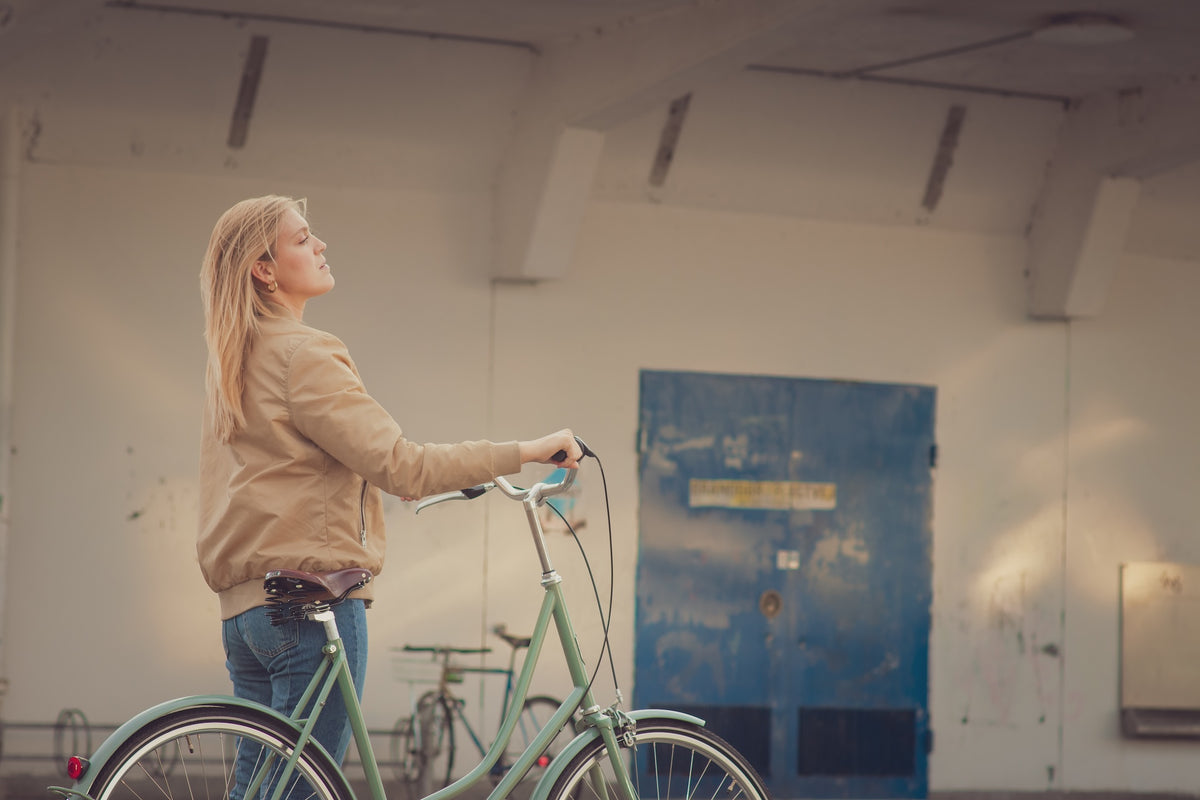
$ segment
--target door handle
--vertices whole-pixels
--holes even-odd
[[[781,594],[772,588],[763,592],[759,599],[759,610],[766,618],[771,619],[778,615],[782,608],[783,600]]]

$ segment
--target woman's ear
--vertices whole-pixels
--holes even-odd
[[[272,277],[273,263],[263,260],[257,260],[252,267],[252,276],[264,284],[270,284]]]

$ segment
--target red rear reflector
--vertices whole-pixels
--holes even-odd
[[[67,774],[71,779],[76,780],[80,779],[87,770],[90,765],[87,759],[77,756],[73,756],[68,759],[67,766]]]
[[[536,762],[537,766],[541,768],[545,768],[549,765],[551,761],[551,757],[544,754],[539,756]]]

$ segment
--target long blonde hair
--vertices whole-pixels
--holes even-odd
[[[252,277],[252,268],[257,260],[272,259],[281,220],[289,209],[305,215],[306,201],[275,195],[242,200],[222,214],[214,227],[202,265],[200,279],[205,316],[205,335],[208,351],[206,374],[207,407],[213,432],[219,441],[225,442],[246,423],[242,400],[244,385],[244,367],[253,337],[258,332],[258,317],[275,315],[266,299],[266,289]]]

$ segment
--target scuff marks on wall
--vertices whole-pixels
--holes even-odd
[[[24,155],[26,161],[32,163],[36,161],[36,152],[41,136],[43,127],[40,116],[34,113],[27,121],[23,127]]]
[[[195,477],[179,478],[158,475],[146,477],[138,460],[136,449],[131,445],[124,450],[128,465],[128,485],[126,493],[126,522],[133,524],[131,530],[139,539],[150,542],[155,549],[173,549],[169,542],[186,545],[190,548],[194,542],[198,515],[198,487]]]
[[[996,580],[989,602],[987,617],[990,629],[998,633],[1001,638],[1011,638],[1018,652],[1023,655],[1025,651],[1024,630],[1024,613],[1025,573],[1014,576],[1007,576]]]
[[[1044,612],[1028,595],[1028,574],[1021,571],[995,577],[985,608],[973,613],[970,609],[962,627],[974,644],[963,686],[964,692],[961,719],[962,725],[1018,728],[1031,724],[1042,725],[1051,719],[1059,694],[1057,661],[1060,655],[1059,644],[1049,638],[1045,632],[1056,628],[1056,612]],[[983,628],[972,631],[971,619],[982,620]]]

